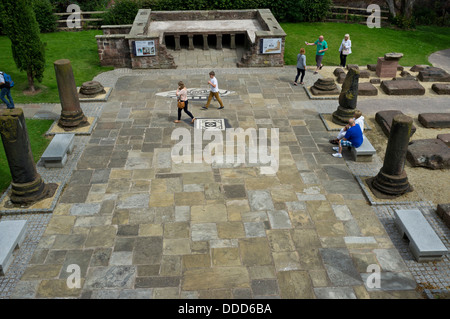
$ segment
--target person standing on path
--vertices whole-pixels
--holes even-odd
[[[181,118],[181,114],[182,110],[192,119],[191,124],[194,123],[195,119],[191,112],[188,109],[188,104],[187,89],[185,85],[182,81],[178,81],[178,88],[176,92],[177,100],[181,102],[184,102],[184,108],[178,108],[178,120],[173,121],[176,123],[179,123]]]
[[[319,70],[321,70],[323,66],[322,61],[325,53],[328,49],[328,47],[327,43],[324,39],[323,35],[320,35],[318,40],[317,40],[313,43],[311,43],[305,42],[306,45],[315,45],[317,46],[316,53],[316,66],[317,66],[315,71],[314,74],[317,74]]]
[[[301,48],[298,55],[297,56],[297,74],[294,83],[294,85],[297,85],[297,82],[300,75],[301,74],[300,84],[304,84],[303,80],[305,75],[306,69],[306,62],[305,49],[303,48]]]
[[[346,60],[348,55],[352,53],[351,48],[351,41],[349,35],[350,34],[345,34],[344,39],[343,39],[339,49],[340,55],[340,66],[344,68],[345,68],[346,64]]]
[[[6,105],[8,109],[14,109],[15,106],[11,94],[10,89],[12,84],[5,80],[4,72],[0,72],[0,90],[1,88],[0,98]],[[7,99],[5,97],[6,95]]]
[[[219,91],[218,82],[216,78],[215,77],[215,73],[216,72],[212,71],[209,73],[210,79],[208,82],[210,86],[210,92],[206,105],[201,108],[207,110],[210,104],[213,97],[215,97],[217,101],[218,101],[220,105],[219,109],[223,109],[224,108],[223,103],[219,95]]]

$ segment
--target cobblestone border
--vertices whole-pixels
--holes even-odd
[[[442,293],[449,293],[450,289],[450,255],[448,252],[440,261],[424,262],[417,262],[414,258],[409,248],[408,242],[403,239],[395,224],[394,209],[419,209],[448,250],[450,247],[450,230],[442,221],[437,214],[434,205],[428,201],[421,202],[412,202],[408,204],[395,204],[374,206],[375,214],[383,225],[391,240],[405,262],[408,268],[418,284],[418,286],[429,299],[435,299],[434,295]]]

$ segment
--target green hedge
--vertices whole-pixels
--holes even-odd
[[[279,22],[312,22],[323,21],[326,17],[332,4],[332,0],[287,0],[281,1],[259,0],[182,0],[118,0],[114,6],[110,8],[105,16],[104,24],[132,24],[139,8],[150,8],[155,11],[194,10],[237,10],[248,9],[269,8]]]
[[[33,0],[33,10],[35,13],[37,22],[38,22],[41,34],[42,33],[52,32],[56,31],[57,25],[56,26],[57,16],[53,15],[53,7],[49,0]]]

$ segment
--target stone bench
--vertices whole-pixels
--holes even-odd
[[[406,210],[395,210],[395,223],[399,229],[403,238],[407,238],[409,241],[409,246],[413,255],[418,262],[427,261],[438,260],[442,259],[442,256],[447,253],[447,249],[425,218],[419,209],[408,209]]]
[[[56,134],[45,151],[41,158],[46,168],[62,168],[67,161],[67,154],[72,152],[74,147],[74,140],[75,134]]]
[[[11,264],[13,260],[13,251],[21,245],[24,239],[26,234],[25,232],[26,228],[27,220],[9,220],[0,222],[0,275],[4,276],[6,272]]]
[[[351,147],[351,152],[353,160],[357,162],[371,162],[372,160],[372,156],[377,153],[375,149],[372,145],[366,136],[363,136],[363,142],[361,146],[357,148],[353,147]]]

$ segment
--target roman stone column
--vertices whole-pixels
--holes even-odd
[[[217,37],[216,49],[218,50],[222,50],[222,34],[217,34],[216,39]]]
[[[57,187],[57,184],[45,184],[40,176],[37,172],[31,149],[23,111],[20,107],[10,110],[0,110],[0,132],[4,148],[9,166],[12,179],[11,186],[12,190],[10,197],[11,202],[15,204],[23,204],[28,205],[45,198],[52,197]]]
[[[194,44],[193,37],[195,37],[191,34],[189,35],[188,36],[189,41],[189,45],[188,49],[190,50],[194,50]]]
[[[235,40],[236,36],[235,34],[231,34],[230,37],[231,37],[230,42],[230,49],[236,49],[236,44]]]
[[[392,124],[385,156],[383,166],[377,176],[367,181],[367,183],[377,198],[392,198],[397,197],[412,191],[412,187],[409,183],[406,173],[404,169],[413,120],[412,118],[403,114],[399,114],[394,117]]]
[[[181,50],[180,39],[180,35],[176,35],[174,36],[175,42],[175,50]]]
[[[348,120],[354,117],[354,112],[357,106],[358,88],[360,73],[358,69],[351,68],[348,72],[344,81],[341,92],[339,98],[339,105],[337,110],[333,113],[332,118],[332,122],[340,125],[344,125],[348,124]]]
[[[203,34],[203,50],[209,50],[208,41],[208,34]]]
[[[68,131],[81,127],[90,125],[81,108],[72,68],[69,60],[65,59],[61,59],[54,62],[56,77],[62,110],[58,125]]]

